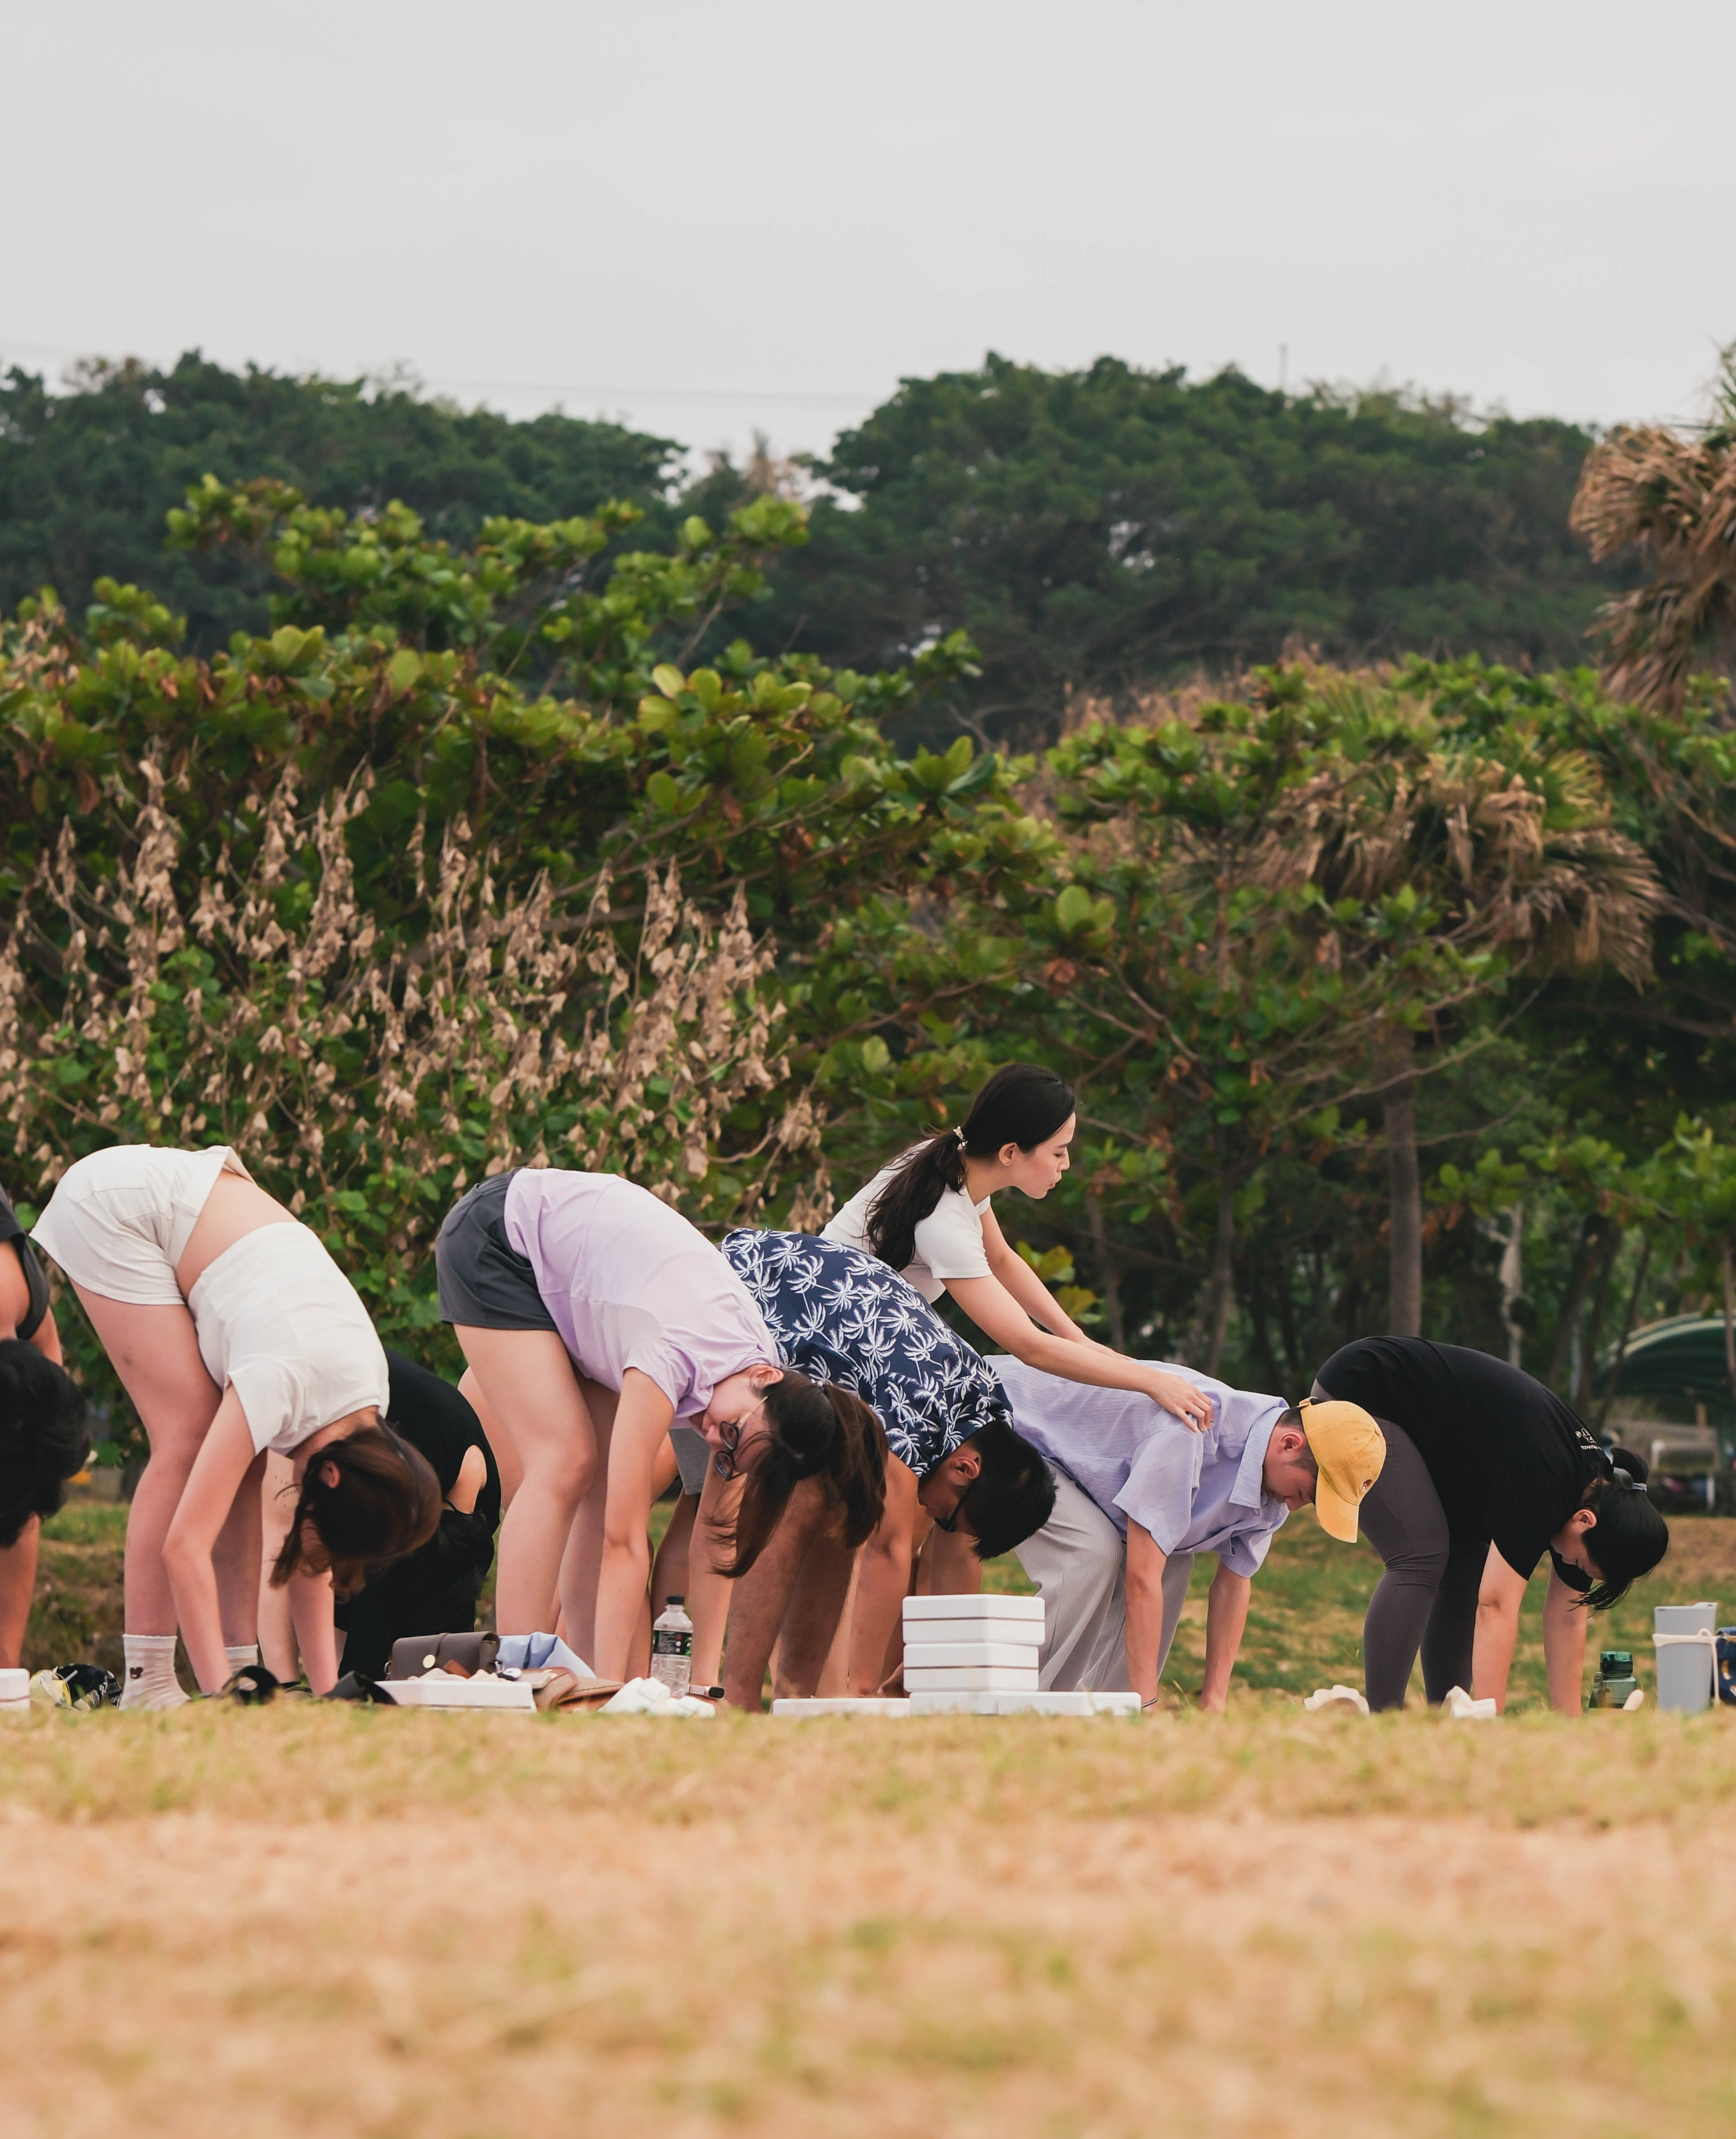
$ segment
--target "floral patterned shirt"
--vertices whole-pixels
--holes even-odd
[[[996,1421],[1011,1426],[1010,1407],[1002,1385],[979,1355],[943,1322],[907,1281],[875,1257],[827,1240],[807,1235],[743,1229],[726,1236],[722,1251],[748,1290],[775,1338],[781,1360],[817,1380],[834,1382],[859,1395],[880,1417],[891,1452],[921,1477],[978,1432]]]

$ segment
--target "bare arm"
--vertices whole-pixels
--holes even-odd
[[[888,1452],[885,1500],[880,1522],[862,1547],[858,1562],[851,1645],[850,1691],[852,1695],[874,1695],[883,1680],[889,1642],[902,1613],[903,1600],[909,1589],[914,1541],[919,1510],[916,1475],[907,1465]]]
[[[1125,1644],[1129,1683],[1146,1707],[1157,1698],[1157,1673],[1164,1616],[1162,1584],[1167,1557],[1145,1527],[1130,1519],[1127,1534],[1125,1583],[1126,1631]]]
[[[1092,1343],[1055,1336],[1039,1328],[997,1277],[947,1280],[947,1290],[972,1320],[992,1339],[1022,1362],[1067,1379],[1099,1387],[1132,1390],[1145,1394],[1196,1431],[1204,1431],[1212,1422],[1212,1401],[1189,1381]]]
[[[1200,1708],[1212,1713],[1224,1713],[1231,1677],[1243,1634],[1251,1596],[1251,1579],[1232,1572],[1221,1562],[1209,1589],[1205,1667],[1200,1697]]]
[[[296,1642],[311,1691],[323,1696],[335,1685],[338,1676],[336,1639],[333,1613],[334,1596],[330,1574],[297,1573],[287,1585]]]
[[[200,1688],[207,1695],[221,1691],[229,1675],[212,1554],[236,1495],[256,1458],[253,1440],[241,1402],[232,1387],[228,1388],[203,1442],[168,1531],[164,1554],[183,1640]]]
[[[1040,1278],[1006,1239],[991,1210],[982,1214],[983,1244],[992,1274],[1031,1320],[1054,1335],[1074,1343],[1090,1343],[1093,1341],[1068,1317]]]
[[[1478,1600],[1474,1652],[1474,1696],[1495,1699],[1498,1713],[1504,1713],[1526,1580],[1511,1568],[1492,1543],[1489,1548]]]
[[[1543,1608],[1543,1642],[1551,1707],[1558,1713],[1578,1715],[1582,1711],[1583,1674],[1588,1615],[1582,1603],[1552,1569]]]

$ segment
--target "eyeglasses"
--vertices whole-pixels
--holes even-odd
[[[714,1467],[719,1478],[726,1481],[734,1479],[740,1472],[738,1451],[743,1420],[751,1418],[754,1412],[764,1411],[764,1399],[761,1400],[737,1419],[718,1422],[717,1430],[723,1446],[714,1453]]]

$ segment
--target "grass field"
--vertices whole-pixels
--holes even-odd
[[[1537,1711],[1535,1628],[1526,1636],[1521,1711],[1496,1725],[1453,1725],[1420,1711],[1369,1721],[1303,1716],[1296,1694],[1356,1669],[1356,1629],[1371,1563],[1327,1544],[1307,1518],[1287,1526],[1257,1588],[1246,1677],[1222,1722],[1180,1710],[1136,1724],[957,1720],[885,1724],[423,1716],[292,1706],[147,1718],[37,1716],[0,1732],[0,1981],[6,2000],[7,2130],[23,2135],[359,2134],[444,2139],[568,2133],[1082,2134],[1506,2134],[1547,2124],[1585,2139],[1687,2139],[1730,2131],[1736,2107],[1736,1716],[1554,1718]],[[1720,1597],[1736,1618],[1736,1523],[1681,1523],[1668,1574],[1616,1615],[1650,1683],[1649,1607],[1668,1595]],[[55,1525],[46,1634],[101,1613],[111,1511],[76,1508]],[[1204,1623],[1190,1618],[1171,1676],[1186,1681]]]

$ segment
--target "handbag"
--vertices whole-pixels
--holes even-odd
[[[393,1642],[385,1676],[389,1680],[409,1679],[438,1668],[465,1676],[493,1671],[501,1646],[498,1636],[490,1631],[407,1636]]]

